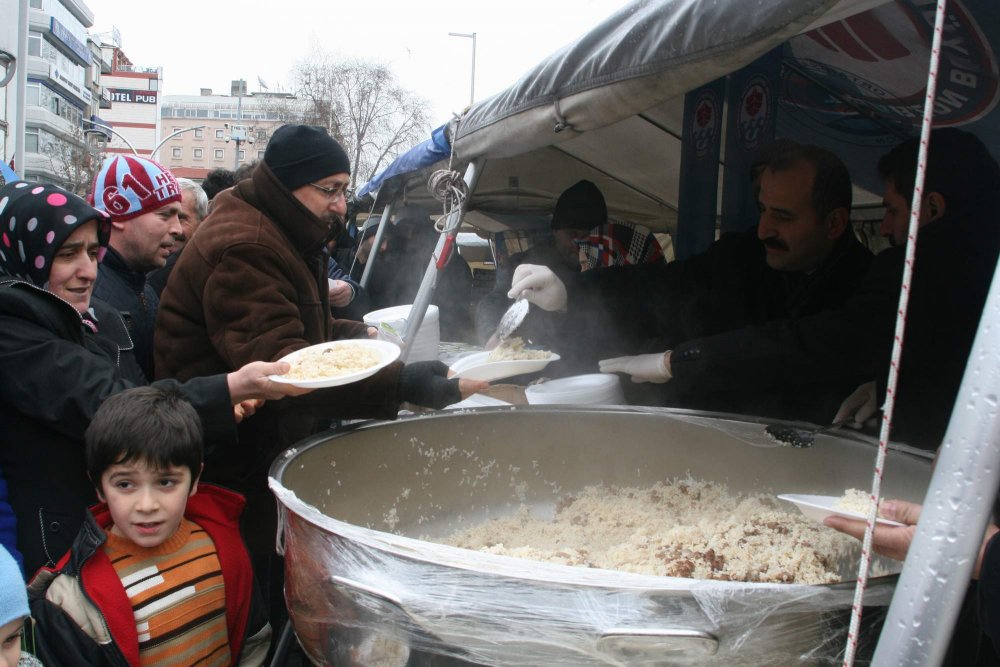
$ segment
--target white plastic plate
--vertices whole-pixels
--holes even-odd
[[[776,496],[781,500],[795,504],[805,516],[818,522],[822,522],[827,516],[835,515],[864,521],[867,517],[861,514],[833,507],[840,500],[840,496],[807,495],[793,494],[783,494]],[[877,523],[890,526],[904,526],[904,524],[876,516]]]
[[[550,363],[560,358],[558,354],[552,353],[548,358],[542,359],[511,360],[507,361],[489,361],[489,352],[479,352],[462,357],[454,362],[450,368],[458,378],[491,381],[542,370]]]
[[[348,339],[323,343],[298,350],[284,357],[280,360],[293,363],[307,351],[333,349],[345,347],[362,347],[375,350],[379,355],[379,362],[372,367],[356,372],[343,375],[312,378],[308,379],[292,379],[285,376],[273,375],[269,376],[272,381],[285,383],[304,388],[323,388],[344,385],[359,381],[373,375],[399,357],[401,351],[398,345],[388,341],[369,339]]]

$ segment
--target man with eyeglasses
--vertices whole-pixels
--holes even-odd
[[[248,360],[277,360],[290,352],[327,341],[366,337],[371,333],[363,323],[331,317],[326,242],[339,234],[349,195],[350,161],[344,149],[321,127],[285,124],[272,135],[262,161],[247,178],[215,198],[211,212],[186,247],[163,294],[154,344],[159,377],[189,378],[241,367]],[[281,609],[280,570],[272,560],[276,527],[275,504],[266,484],[268,467],[277,454],[303,438],[328,426],[331,418],[395,418],[402,401],[440,409],[486,387],[486,383],[447,380],[447,368],[439,362],[395,363],[364,381],[315,391],[288,405],[268,404],[240,425],[239,451],[207,451],[203,478],[235,489],[248,497],[246,536],[259,578],[271,581],[272,610]]]

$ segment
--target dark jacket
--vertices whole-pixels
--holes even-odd
[[[71,305],[43,289],[19,280],[0,281],[0,373],[0,467],[8,484],[9,500],[17,518],[17,544],[24,557],[25,571],[29,574],[47,563],[53,563],[68,549],[81,524],[86,507],[95,502],[95,493],[85,473],[84,432],[103,399],[124,389],[146,383],[131,353],[132,344],[119,312],[95,298],[91,303],[97,331],[93,331]],[[177,387],[199,409],[209,445],[236,440],[226,378],[219,377],[197,379],[182,385],[172,380],[157,384]]]
[[[335,319],[344,319],[362,321],[365,314],[372,311],[370,298],[367,292],[332,255],[328,261],[328,269],[327,274],[329,279],[346,281],[351,287],[353,293],[352,300],[345,306],[341,307],[331,306],[331,312]]]
[[[134,344],[134,356],[147,380],[154,379],[153,364],[153,340],[159,297],[157,292],[147,283],[146,274],[132,271],[127,266],[124,260],[110,245],[98,269],[98,278],[95,284],[93,296],[111,305],[119,311],[126,323],[129,334]]]
[[[1000,225],[996,224],[996,211],[1000,209],[1000,193],[924,227],[919,233],[891,438],[933,451],[941,444],[957,394],[1000,252]],[[860,285],[842,306],[806,317],[780,320],[676,346],[671,360],[676,377],[716,378],[719,384],[753,385],[762,396],[780,387],[800,384],[804,378],[816,378],[833,387],[849,386],[844,398],[861,382],[878,381],[882,403],[888,371],[906,249],[901,247],[888,249],[875,258]],[[823,424],[833,418],[839,403],[826,412],[809,418]]]
[[[784,375],[784,382],[771,382],[781,369],[755,368],[753,372],[740,372],[739,365],[755,355],[759,348],[775,349],[767,323],[797,320],[844,305],[865,278],[873,257],[851,233],[845,234],[822,266],[811,274],[773,270],[767,265],[764,248],[753,231],[723,236],[703,254],[668,264],[604,269],[586,272],[567,285],[573,317],[569,325],[596,338],[598,355],[606,357],[672,349],[673,380],[657,388],[651,400],[673,406],[795,419],[829,420],[842,399],[860,383],[857,375],[842,377],[832,385],[824,374]],[[822,350],[804,350],[819,367],[829,363]],[[599,315],[590,321],[577,303],[588,305]],[[602,313],[594,299],[607,299],[611,306]]]
[[[102,504],[91,509],[72,546],[55,568],[41,570],[29,584],[29,598],[32,615],[36,623],[34,637],[38,657],[49,667],[81,665],[139,667],[139,644],[134,613],[123,585],[102,546],[107,539],[104,528],[113,523],[107,506]],[[225,588],[226,616],[232,665],[262,665],[270,644],[271,630],[256,591],[250,561],[239,531],[239,518],[243,508],[243,499],[233,492],[203,484],[187,503],[185,517],[205,530],[215,545]]]
[[[159,298],[163,291],[183,248],[169,255],[164,266],[148,273],[146,279],[148,284]]]
[[[502,267],[497,269],[494,288],[480,300],[476,308],[475,317],[476,333],[481,344],[485,344],[495,332],[503,315],[513,302],[507,295],[511,287],[514,271],[522,264],[533,264],[547,267],[566,283],[573,276],[579,273],[579,267],[568,267],[556,250],[551,237],[541,239],[527,251],[511,255]],[[528,315],[516,335],[542,345],[553,345],[560,335],[557,315],[547,313],[539,308],[531,307]]]

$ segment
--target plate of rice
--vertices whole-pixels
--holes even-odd
[[[286,383],[305,388],[323,388],[353,383],[371,376],[398,358],[401,351],[397,345],[389,341],[369,339],[351,339],[322,343],[298,350],[280,359],[293,365],[286,375],[271,375],[270,380]]]
[[[805,516],[821,523],[828,516],[835,515],[853,519],[866,520],[869,500],[867,493],[856,489],[848,489],[843,496],[834,496],[787,494],[778,495],[779,499],[795,504]],[[875,521],[880,524],[892,526],[903,526],[904,524],[877,516]]]
[[[551,362],[560,359],[559,355],[549,351],[526,348],[521,338],[511,338],[490,351],[474,353],[460,358],[453,363],[450,368],[455,377],[477,380],[491,381],[539,371],[543,369]]]

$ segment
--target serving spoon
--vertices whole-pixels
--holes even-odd
[[[497,331],[498,337],[501,342],[507,340],[522,324],[529,310],[530,302],[523,297],[518,297],[512,305],[506,310],[499,323]]]

